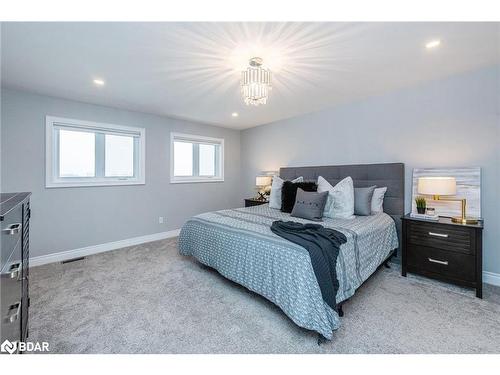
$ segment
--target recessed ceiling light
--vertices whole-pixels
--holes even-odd
[[[441,43],[441,41],[439,40],[433,40],[431,41],[426,44],[426,48],[428,49],[432,49],[438,47]]]
[[[240,115],[236,112],[233,112],[232,115],[232,117],[237,117]]]
[[[101,79],[94,79],[93,81],[95,85],[99,86],[103,86],[105,83],[105,81]]]

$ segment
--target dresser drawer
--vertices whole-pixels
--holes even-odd
[[[20,259],[21,250],[20,249],[21,244],[18,243],[12,255],[0,273],[0,308],[1,328],[2,340],[8,339],[12,341],[17,341],[21,339],[20,329],[21,325],[22,295],[22,273]]]
[[[0,273],[0,278],[1,282],[0,287],[0,292],[4,295],[9,296],[9,301],[6,302],[12,303],[16,302],[10,299],[19,300],[21,296],[22,290],[22,281],[23,275],[21,253],[21,244],[19,241],[11,255],[8,261],[4,266]],[[2,306],[3,309],[6,306]]]
[[[423,246],[418,246],[410,245],[407,249],[407,261],[408,267],[418,272],[419,271],[427,272],[443,276],[455,280],[474,281],[476,277],[475,268],[475,257],[472,255],[461,254],[456,252],[449,251]]]
[[[4,267],[7,261],[11,256],[12,252],[19,241],[22,235],[22,213],[21,206],[6,215],[3,221],[1,221],[1,230],[0,234],[1,238],[1,253],[0,270]]]
[[[462,228],[458,226],[442,225],[428,224],[430,223],[410,222],[408,229],[408,240],[409,244],[429,247],[433,247],[439,249],[471,255],[475,255],[474,238],[474,232],[468,228]]]
[[[28,282],[29,260],[29,219],[30,215],[29,202],[30,193],[0,193],[0,236],[1,250],[0,281],[0,342],[7,340],[13,342],[21,340],[25,341],[28,330],[29,286]]]

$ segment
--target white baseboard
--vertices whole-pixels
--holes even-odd
[[[493,285],[500,286],[500,274],[487,271],[483,271],[483,282],[489,284]]]
[[[171,231],[155,233],[153,234],[137,237],[101,244],[50,254],[30,258],[30,267],[42,265],[76,258],[109,251],[159,240],[175,237],[179,235],[181,229],[171,230]]]

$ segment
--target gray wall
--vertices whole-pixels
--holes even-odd
[[[247,194],[251,194],[255,175],[264,170],[277,170],[282,166],[328,165],[385,162],[404,162],[406,171],[406,208],[408,213],[411,206],[411,175],[413,167],[441,167],[478,166],[482,167],[482,214],[485,220],[484,245],[484,270],[500,274],[500,199],[498,195],[500,181],[499,67],[496,66],[434,82],[418,87],[388,94],[258,127],[244,130],[241,136],[242,164],[242,181]]]
[[[497,196],[500,176],[499,68],[496,66],[397,92],[246,130],[241,132],[162,117],[69,101],[10,90],[2,90],[1,191],[32,191],[33,218],[31,236],[32,256],[41,255],[179,228],[188,217],[201,212],[229,207],[241,206],[241,198],[254,195],[254,176],[263,170],[276,170],[282,166],[318,165],[387,162],[399,161],[406,163],[406,208],[410,207],[411,172],[413,167],[478,166],[482,167],[482,209],[485,220],[484,265],[486,271],[500,273],[500,201]],[[47,114],[142,127],[146,127],[146,186],[65,188],[46,189],[44,183],[45,172],[44,123]],[[226,138],[225,183],[169,184],[169,138],[170,130]],[[166,224],[158,224],[158,216],[166,216]]]
[[[127,111],[9,90],[2,90],[2,138],[1,143],[2,191],[32,191],[31,255],[36,256],[180,228],[186,219],[198,213],[241,205],[240,180],[240,132],[222,128],[140,113]],[[51,115],[102,122],[142,127],[146,127],[146,185],[109,187],[45,188],[45,115]],[[169,184],[169,144],[171,131],[225,138],[225,181],[221,183]],[[158,216],[165,216],[165,224],[158,224]]]

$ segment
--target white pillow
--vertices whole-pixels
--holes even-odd
[[[272,208],[277,209],[281,209],[282,203],[282,190],[283,184],[285,180],[284,180],[277,176],[274,176],[272,182],[271,191],[269,201],[269,207]],[[291,181],[294,182],[303,182],[303,177],[301,176]]]
[[[383,212],[383,204],[384,196],[387,190],[387,187],[383,187],[381,188],[377,188],[375,189],[372,197],[371,206],[371,213],[374,214],[381,212]]]
[[[329,191],[328,197],[323,216],[331,218],[339,218],[350,219],[354,218],[354,189],[352,177],[347,177],[342,180],[333,187],[327,180],[320,176],[318,178],[318,187],[317,191],[320,193],[325,191]]]

